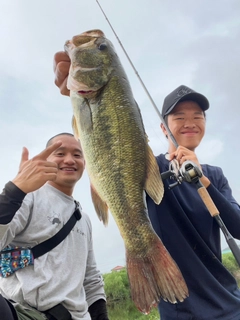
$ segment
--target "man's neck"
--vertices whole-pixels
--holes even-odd
[[[74,188],[73,186],[65,186],[59,185],[52,181],[48,181],[47,183],[58,190],[65,194],[69,196],[72,196]]]

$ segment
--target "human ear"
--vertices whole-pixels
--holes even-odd
[[[163,123],[161,123],[160,126],[163,132],[167,139],[168,139],[168,137],[167,133],[168,133]]]

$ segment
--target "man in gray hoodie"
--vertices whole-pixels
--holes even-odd
[[[81,219],[77,221],[72,230],[63,241],[54,248],[38,258],[34,259],[34,263],[16,271],[8,277],[0,277],[0,298],[1,320],[24,319],[58,319],[91,320],[108,320],[103,282],[101,275],[97,268],[94,256],[92,238],[92,229],[89,217],[81,211]],[[63,133],[55,136],[48,141],[46,150],[29,161],[28,152],[24,147],[19,172],[15,179],[7,183],[0,197],[0,250],[4,249],[7,245],[25,247],[32,247],[54,236],[70,218],[76,207],[76,202],[72,196],[75,184],[81,177],[84,170],[85,164],[80,144],[71,133]],[[66,312],[64,319],[62,312]],[[54,314],[49,311],[54,309]]]

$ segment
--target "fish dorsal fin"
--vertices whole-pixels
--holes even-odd
[[[161,202],[164,192],[164,188],[162,180],[157,162],[155,157],[153,154],[152,150],[148,144],[147,155],[147,175],[145,183],[145,189],[148,194],[157,205]]]
[[[91,185],[91,195],[95,210],[100,220],[100,222],[101,220],[106,227],[108,223],[108,207],[105,201],[103,201],[92,184]]]

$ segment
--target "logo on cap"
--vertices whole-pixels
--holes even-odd
[[[186,87],[184,87],[180,88],[177,92],[177,95],[175,99],[176,100],[177,100],[182,97],[186,95],[187,94],[194,92],[194,91]]]

